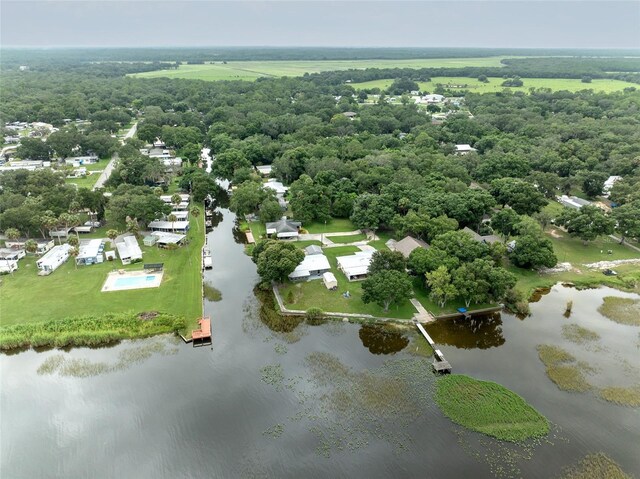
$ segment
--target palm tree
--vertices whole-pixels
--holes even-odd
[[[199,224],[197,220],[200,214],[200,209],[196,206],[194,206],[191,210],[190,212],[192,216],[196,219],[196,225],[199,231]]]
[[[118,235],[118,231],[114,229],[109,229],[106,234],[107,234],[107,237],[111,240],[112,246],[113,248],[113,244],[115,239]]]
[[[172,223],[172,232],[175,233],[174,222],[177,221],[177,216],[173,214],[170,214],[166,219]]]
[[[138,222],[136,217],[132,219],[129,217],[127,217],[126,222],[126,230],[131,233],[136,237],[138,236],[139,226]]]
[[[5,230],[5,234],[6,238],[13,241],[14,240],[18,239],[20,236],[20,232],[18,229],[14,228],[7,228],[9,229]]]
[[[38,245],[36,241],[32,239],[30,239],[25,242],[25,250],[30,253],[34,254],[37,250]]]
[[[171,201],[176,207],[182,202],[182,198],[179,194],[175,193],[174,193],[171,198]]]
[[[69,254],[74,257],[75,270],[76,268],[77,270],[77,263],[75,259],[79,254],[80,251],[78,246],[74,246],[69,250]],[[72,237],[68,239],[74,239],[76,238]]]
[[[73,247],[75,247],[79,246],[79,240],[77,237],[73,236],[72,236],[67,239],[67,243]]]

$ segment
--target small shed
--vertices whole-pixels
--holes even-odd
[[[332,272],[325,272],[322,276],[323,282],[326,288],[330,290],[334,290],[337,289],[338,283],[337,285],[337,280],[335,276]]]
[[[316,245],[310,245],[303,249],[307,255],[310,255],[323,254],[322,248]]]
[[[143,244],[150,247],[155,245],[158,239],[158,237],[154,235],[150,235],[143,238]]]

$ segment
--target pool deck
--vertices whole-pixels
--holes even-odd
[[[103,292],[121,291],[139,289],[156,288],[160,286],[163,276],[163,272],[158,272],[150,273],[143,271],[127,271],[121,270],[109,273],[101,290]],[[141,282],[137,284],[123,285],[117,285],[117,280],[123,278],[131,278],[146,277],[149,276],[154,276],[153,280]]]

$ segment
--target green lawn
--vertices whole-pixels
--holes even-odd
[[[315,73],[323,71],[335,71],[352,69],[381,68],[423,68],[495,67],[503,66],[500,62],[503,57],[478,57],[472,58],[415,59],[395,60],[357,60],[305,61],[242,61],[223,63],[192,65],[180,65],[177,70],[162,70],[138,73],[128,75],[140,78],[156,78],[160,77],[205,80],[209,81],[226,80],[246,80],[251,81],[261,77],[301,76],[307,73]]]
[[[315,222],[303,225],[303,227],[308,233],[315,234],[329,233],[350,232],[358,229],[351,221],[350,219],[334,218],[327,223]]]
[[[202,313],[201,284],[201,249],[203,245],[204,214],[197,218],[191,217],[192,229],[189,234],[190,243],[174,251],[142,246],[144,263],[164,263],[164,275],[161,286],[155,289],[145,289],[102,293],[101,289],[108,273],[114,269],[141,270],[142,264],[123,266],[119,260],[95,265],[75,267],[72,258],[49,276],[37,277],[36,258],[29,256],[19,263],[19,270],[13,274],[1,277],[0,296],[2,326],[26,322],[65,318],[85,315],[126,312],[160,311],[186,317],[188,332]]]
[[[85,188],[89,189],[93,188],[93,187],[100,176],[100,173],[94,173],[80,178],[65,178],[65,183],[69,184],[73,184],[77,185],[77,188]]]
[[[326,237],[334,243],[350,243],[367,240],[366,234],[361,233],[353,235],[337,236]]]
[[[548,88],[555,91],[566,90],[573,92],[588,89],[609,93],[622,90],[627,87],[633,87],[637,88],[637,84],[611,79],[595,79],[590,83],[584,83],[579,79],[539,78],[523,78],[523,87],[512,87],[508,90],[528,92],[530,88]],[[489,83],[483,83],[474,78],[456,77],[433,77],[430,82],[418,82],[421,90],[432,92],[438,83],[452,90],[465,90],[475,93],[489,93],[501,91],[505,89],[501,84],[505,79],[497,77],[488,77]],[[365,82],[350,84],[356,89],[364,89],[379,88],[383,90],[389,87],[394,79],[382,79]]]
[[[566,233],[557,229],[553,229],[555,235],[547,234],[548,238],[552,241],[555,252],[559,262],[569,262],[577,266],[584,264],[602,261],[607,261],[623,259],[640,258],[640,253],[624,245],[620,245],[619,242],[605,236],[589,242],[585,245],[580,239],[571,237]],[[609,249],[613,254],[608,254]]]

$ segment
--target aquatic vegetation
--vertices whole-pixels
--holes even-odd
[[[61,348],[71,346],[94,346],[116,342],[120,340],[138,338],[173,332],[184,328],[185,322],[183,318],[174,315],[159,313],[148,320],[135,313],[118,313],[99,316],[89,316],[20,324],[0,328],[0,350],[10,350],[20,348],[50,346]]]
[[[592,331],[577,324],[570,324],[568,325],[563,325],[562,330],[562,334],[564,338],[568,340],[577,344],[583,344],[589,342],[596,341],[600,339],[600,335],[596,332]]]
[[[463,375],[449,375],[438,379],[435,398],[438,405],[445,415],[458,424],[470,429],[505,441],[518,442],[533,438],[545,436],[549,431],[549,424],[546,418],[525,402],[522,397],[502,386],[492,382],[482,381]]]
[[[285,377],[284,379],[284,374],[283,369],[281,363],[276,365],[270,365],[266,366],[261,369],[262,381],[270,385],[274,386],[278,390],[282,390]]]
[[[603,298],[603,303],[598,309],[599,312],[606,317],[620,324],[635,326],[640,326],[640,299],[625,298],[608,296]]]
[[[203,289],[204,298],[208,300],[209,301],[217,302],[222,300],[222,294],[219,290],[212,286],[204,282]]]
[[[599,396],[607,401],[615,403],[623,406],[640,407],[640,386],[636,386],[634,387],[608,387],[599,390]]]
[[[286,354],[288,350],[286,346],[282,344],[278,344],[274,346],[274,351],[278,354],[282,354],[282,355]]]
[[[57,354],[46,359],[38,368],[37,373],[43,375],[57,373],[61,376],[80,377],[89,377],[122,370],[126,369],[137,363],[143,362],[155,354],[166,355],[177,354],[178,348],[168,348],[169,341],[155,340],[145,342],[134,347],[125,349],[119,352],[117,361],[111,364],[103,362],[97,362],[82,358],[78,358],[68,357],[63,354]]]
[[[539,345],[537,348],[539,357],[545,366],[547,375],[561,390],[577,392],[583,392],[591,389],[591,385],[584,379],[583,371],[589,371],[590,369],[588,364],[577,362],[573,356],[561,348],[556,346],[548,345]]]
[[[603,478],[610,479],[632,479],[632,477],[624,472],[618,464],[605,454],[600,453],[586,455],[576,466],[565,469],[560,479],[599,479]]]
[[[278,438],[283,434],[285,429],[285,425],[280,423],[279,423],[275,425],[264,431],[263,430],[263,435],[268,435],[274,438]]]

